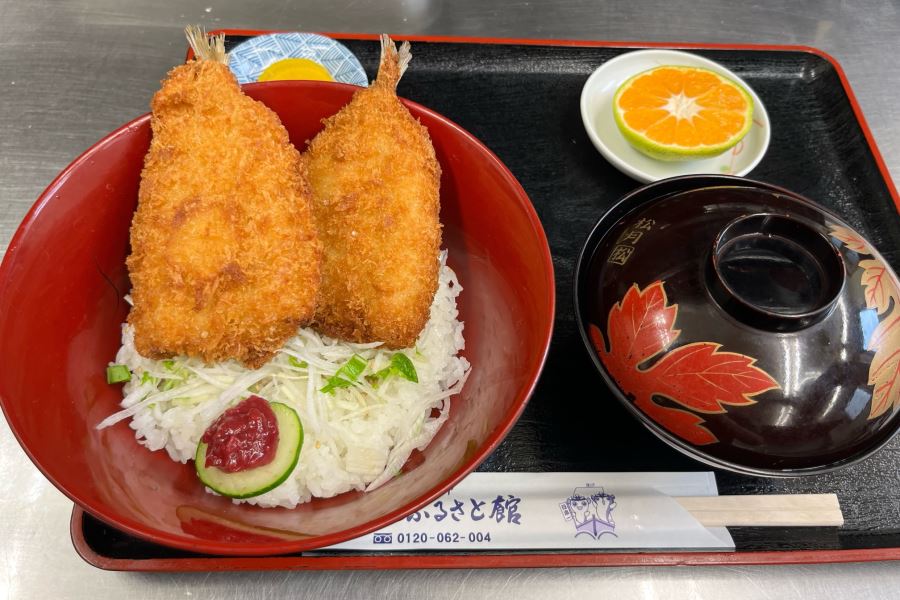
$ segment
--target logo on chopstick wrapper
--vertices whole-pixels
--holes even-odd
[[[574,537],[587,535],[594,539],[598,539],[606,534],[618,537],[615,531],[615,524],[612,513],[616,506],[615,495],[607,493],[603,487],[598,487],[591,483],[574,489],[572,494],[563,502],[559,506],[564,519],[572,522],[576,532]]]

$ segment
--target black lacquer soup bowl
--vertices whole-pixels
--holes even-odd
[[[588,238],[577,265],[575,277],[576,315],[584,341],[597,367],[618,398],[656,435],[686,454],[717,467],[756,475],[787,476],[820,473],[856,462],[885,444],[900,426],[900,285],[895,274],[876,250],[839,217],[795,193],[767,184],[728,176],[691,176],[660,181],[631,192],[602,217]]]

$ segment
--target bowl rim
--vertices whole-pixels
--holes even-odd
[[[643,184],[647,184],[670,178],[655,176],[633,165],[627,158],[621,156],[608,146],[594,125],[589,113],[588,99],[606,72],[620,63],[644,56],[673,57],[713,71],[732,79],[743,87],[754,102],[754,119],[764,124],[761,149],[749,164],[734,175],[743,177],[757,167],[767,153],[771,140],[771,124],[766,107],[756,92],[745,80],[722,64],[695,53],[671,49],[649,48],[627,51],[604,62],[589,75],[582,88],[579,100],[579,108],[583,126],[593,145],[608,162],[623,173]],[[690,174],[674,176],[681,177],[706,175],[701,170]],[[638,74],[642,70],[633,70],[632,76]]]
[[[670,433],[637,408],[619,388],[598,357],[590,338],[583,318],[580,294],[581,282],[586,276],[584,272],[600,240],[605,235],[604,228],[608,228],[610,220],[617,222],[630,213],[660,196],[656,189],[688,183],[696,183],[690,188],[683,188],[671,193],[722,185],[749,187],[779,193],[808,204],[832,218],[838,223],[845,223],[844,219],[831,210],[795,192],[773,184],[736,176],[709,174],[700,174],[667,178],[641,186],[627,193],[606,211],[595,224],[585,239],[575,265],[572,288],[575,318],[582,342],[595,368],[617,400],[639,421],[658,438],[683,454],[706,465],[740,474],[776,478],[798,477],[824,474],[861,462],[888,444],[900,431],[900,414],[894,416],[893,430],[862,451],[834,462],[796,469],[769,469],[749,466],[716,457],[703,451]]]
[[[540,333],[542,344],[537,365],[528,376],[527,384],[476,453],[458,465],[452,473],[425,495],[379,517],[345,530],[293,541],[262,543],[240,543],[216,541],[170,533],[143,524],[133,519],[118,517],[101,504],[87,501],[78,493],[62,485],[34,456],[20,434],[20,424],[12,416],[6,405],[10,400],[0,395],[0,407],[15,438],[31,462],[56,488],[88,513],[126,533],[151,542],[188,551],[220,555],[263,556],[298,552],[322,548],[356,538],[385,527],[424,507],[447,492],[485,460],[502,441],[515,424],[531,398],[547,360],[555,322],[556,296],[554,266],[548,241],[542,224],[530,199],[521,184],[499,157],[475,136],[448,118],[415,102],[401,98],[402,103],[413,112],[427,115],[479,149],[513,191],[539,243],[548,293],[542,305],[549,315],[548,324]],[[149,112],[120,126],[90,146],[59,173],[41,194],[26,214],[13,236],[0,265],[0,302],[9,292],[10,270],[17,257],[19,249],[34,222],[49,205],[59,188],[98,151],[132,130],[147,125],[151,117]],[[363,88],[344,83],[303,81],[272,81],[241,85],[244,91],[266,87],[274,89],[300,87],[342,89],[346,91],[355,91]]]

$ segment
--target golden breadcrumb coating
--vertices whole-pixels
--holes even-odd
[[[313,316],[320,281],[321,247],[317,238],[299,156],[277,116],[264,105],[244,95],[227,66],[215,60],[200,59],[172,69],[152,100],[152,140],[142,174],[138,206],[131,228],[131,255],[126,259],[132,282],[133,307],[127,320],[134,326],[136,348],[144,356],[157,359],[179,355],[199,357],[208,363],[235,358],[253,369],[263,364]]]
[[[429,310],[437,288],[441,234],[439,215],[440,168],[427,131],[399,101],[395,88],[410,58],[408,42],[398,51],[386,35],[382,37],[382,59],[376,82],[355,94],[351,102],[335,115],[325,120],[325,129],[315,137],[302,158],[313,194],[313,211],[324,252],[322,283],[314,326],[327,335],[354,342],[382,341],[390,348],[411,347],[429,318]]]

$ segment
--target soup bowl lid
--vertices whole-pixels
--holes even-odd
[[[727,176],[688,176],[660,181],[630,193],[600,219],[584,246],[576,268],[575,285],[576,316],[583,339],[596,367],[622,403],[661,439],[690,456],[717,467],[759,475],[787,476],[820,473],[856,462],[889,441],[900,424],[900,282],[883,257],[845,221],[808,199],[773,185]]]

